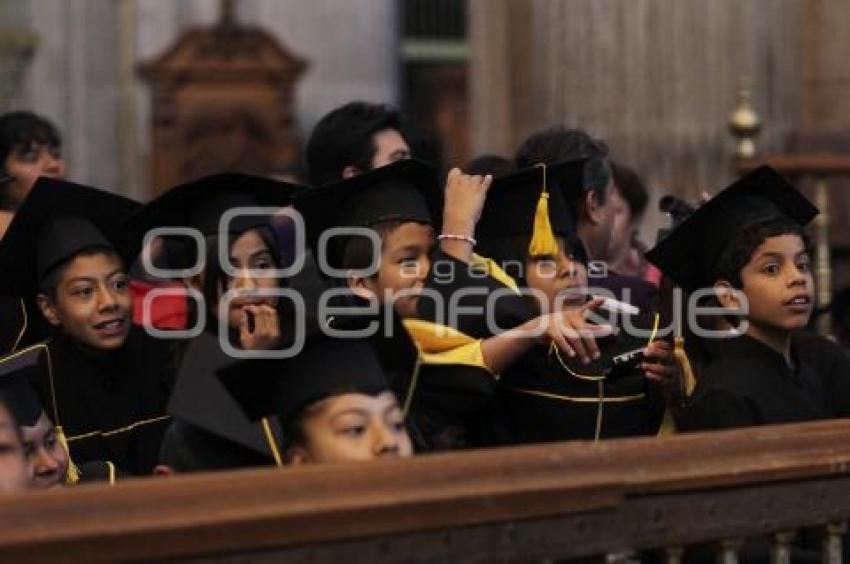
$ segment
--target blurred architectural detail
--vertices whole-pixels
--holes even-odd
[[[25,29],[6,27],[0,27],[0,113],[14,109],[22,89],[24,73],[32,58],[38,44],[38,37],[34,32]]]
[[[188,29],[163,56],[140,65],[141,75],[151,88],[153,97],[152,121],[151,182],[155,193],[166,187],[228,169],[267,175],[300,159],[300,146],[295,123],[295,88],[308,63],[290,52],[268,33],[260,28],[242,25],[236,20],[233,2],[223,2],[220,21],[211,27]]]
[[[467,0],[399,0],[402,35],[401,52],[403,64],[402,105],[411,128],[411,139],[415,155],[447,167],[461,165],[471,157],[468,88]]]
[[[738,93],[738,99],[737,104],[730,117],[729,124],[730,130],[737,140],[735,154],[738,159],[753,158],[756,154],[755,137],[761,129],[761,123],[758,115],[752,105],[750,88],[748,79],[742,78]]]
[[[583,128],[608,142],[617,159],[640,171],[649,186],[690,199],[704,190],[715,190],[732,179],[729,163],[732,141],[725,127],[741,75],[753,77],[752,104],[771,127],[763,130],[758,140],[762,151],[778,151],[797,127],[802,112],[803,4],[796,0],[717,0],[713,2],[656,0],[593,0],[516,2],[509,0],[469,0],[471,110],[474,153],[512,154],[523,139],[536,130],[556,124]],[[647,227],[652,227],[653,217],[647,217]]]

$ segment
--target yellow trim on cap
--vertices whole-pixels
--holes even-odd
[[[106,437],[130,431],[142,426],[161,422],[170,419],[171,415],[165,415],[157,417],[138,421],[117,429],[107,431],[97,430],[67,438],[68,443],[97,436]]]

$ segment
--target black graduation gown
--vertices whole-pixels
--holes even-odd
[[[0,355],[5,355],[43,341],[49,338],[51,334],[49,325],[33,303],[16,296],[7,295],[0,295]]]
[[[615,355],[646,346],[646,341],[620,336],[597,340],[602,358],[587,365],[561,354],[559,359],[549,348],[536,347],[502,375],[499,388],[501,402],[510,422],[511,429],[517,443],[530,443],[572,440],[594,440],[599,426],[599,438],[613,438],[657,434],[664,413],[665,401],[658,388],[650,382],[639,368],[599,380],[606,367],[606,360]],[[562,361],[573,373],[564,368]]]
[[[168,422],[165,408],[173,375],[173,363],[169,343],[150,338],[141,328],[133,326],[124,345],[120,349],[96,356],[82,349],[68,335],[60,334],[48,343],[53,378],[46,373],[37,384],[48,413],[53,416],[52,389],[55,393],[58,421],[68,439],[71,457],[79,465],[95,460],[110,461],[123,473],[135,475],[149,475],[157,462],[162,436]]]
[[[783,356],[758,340],[745,335],[739,337],[712,341],[705,344],[709,355],[699,369],[697,389],[692,400],[676,415],[679,430],[704,430],[808,421],[846,415],[848,407],[847,393],[848,361],[845,353],[838,346],[824,339],[808,337],[799,337],[792,340],[791,350],[794,367],[789,367]]]
[[[174,419],[164,437],[161,454],[161,462],[173,467],[178,472],[202,471],[274,464],[274,458],[260,422],[251,421],[216,376],[216,371],[236,362],[221,349],[217,337],[209,332],[204,332],[190,342],[183,358],[168,409]],[[279,424],[273,418],[270,425],[279,445],[281,438]]]
[[[624,275],[608,270],[603,277],[590,275],[588,282],[589,288],[598,288],[610,291],[618,301],[629,303],[637,307],[643,312],[648,312],[655,309],[658,296],[657,288],[651,283],[637,277]]]
[[[496,401],[496,378],[483,367],[450,364],[446,365],[422,365],[409,416],[424,445],[414,436],[418,451],[432,451],[495,445],[510,443],[501,409]],[[424,296],[418,301],[417,312],[419,318],[436,323],[448,325],[475,339],[484,339],[493,336],[484,314],[464,313],[467,307],[476,307],[485,312],[488,296],[495,292],[501,292],[493,310],[495,323],[500,329],[509,329],[533,318],[533,312],[523,298],[508,291],[505,285],[437,249],[432,256],[432,267],[424,287],[442,297],[439,303]],[[450,308],[453,293],[476,288],[480,293],[467,295],[456,303],[456,308]]]

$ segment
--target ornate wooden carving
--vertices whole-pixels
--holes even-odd
[[[224,9],[221,21],[213,27],[190,29],[163,55],[140,66],[140,74],[150,85],[153,98],[152,129],[151,180],[154,194],[168,187],[208,174],[229,170],[268,174],[294,163],[299,159],[300,148],[294,122],[294,94],[298,79],[307,67],[307,62],[290,52],[268,33],[258,28],[241,25],[235,21],[232,10]]]

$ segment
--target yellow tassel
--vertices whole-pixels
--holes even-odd
[[[267,444],[278,468],[283,466],[283,460],[273,433],[270,424],[269,418],[263,417],[261,420],[261,424]]]
[[[530,256],[554,256],[558,254],[559,250],[557,242],[550,221],[548,200],[549,195],[546,183],[546,166],[542,164],[537,166],[543,167],[543,185],[540,197],[538,201],[535,213],[533,226],[532,237],[528,250]]]
[[[681,389],[685,399],[691,396],[696,386],[696,378],[685,349],[685,342],[683,337],[677,336],[674,340],[674,358],[681,371],[682,376]],[[671,409],[666,408],[659,431],[657,436],[667,436],[675,433],[677,429]]]
[[[678,336],[674,338],[674,357],[681,369],[683,378],[683,382],[682,389],[685,397],[687,398],[691,396],[696,386],[696,379],[685,349],[685,342],[684,337]]]
[[[80,472],[78,468],[71,457],[70,450],[66,436],[62,427],[57,425],[55,428],[56,437],[62,447],[64,448],[68,455],[69,462],[65,480],[65,484],[72,485],[80,481]]]

